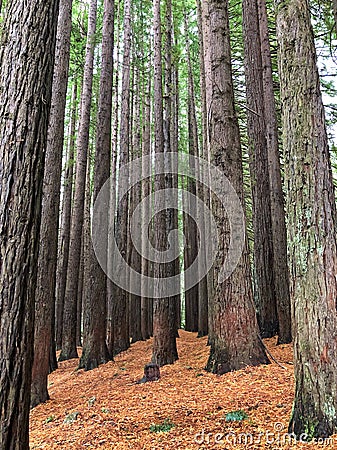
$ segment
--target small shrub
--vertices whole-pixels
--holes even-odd
[[[175,424],[170,421],[169,419],[165,419],[161,424],[152,424],[150,427],[150,431],[153,432],[157,433],[162,432],[169,432],[174,426],[175,428]]]
[[[47,423],[53,422],[55,420],[55,416],[52,415],[48,417],[45,421]]]
[[[226,414],[225,418],[227,422],[242,421],[248,418],[248,416],[245,411],[241,410],[236,410],[238,411],[233,411]]]

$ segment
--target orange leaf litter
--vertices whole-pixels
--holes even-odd
[[[292,406],[294,383],[293,378],[292,349],[290,345],[275,346],[276,339],[266,339],[265,343],[273,355],[286,369],[274,363],[264,366],[252,367],[220,376],[207,373],[204,369],[208,355],[207,338],[198,339],[195,334],[180,330],[178,342],[179,359],[175,364],[161,368],[161,379],[155,383],[135,384],[142,377],[144,365],[150,361],[152,340],[133,344],[129,350],[115,357],[115,361],[88,372],[77,370],[78,359],[59,363],[59,369],[49,376],[50,400],[32,410],[30,417],[30,449],[131,449],[140,450],[193,449],[288,449],[337,448],[337,436],[312,444],[291,442],[286,433]],[[226,422],[226,413],[241,410],[248,414],[248,419],[238,422]],[[156,432],[149,430],[152,424],[162,424],[165,419],[176,425],[168,431]],[[67,416],[75,412],[76,419],[71,423],[64,423]]]

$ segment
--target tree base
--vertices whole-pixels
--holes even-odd
[[[72,359],[76,359],[79,357],[78,354],[77,349],[73,349],[69,350],[62,350],[58,360],[58,362],[60,362]]]

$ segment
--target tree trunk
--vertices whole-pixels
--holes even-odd
[[[120,45],[120,38],[121,22],[120,18],[121,14],[121,2],[117,2],[117,11],[115,11],[117,27],[117,41],[115,50],[116,54],[116,58],[114,67],[115,73],[115,81],[113,84],[113,93],[114,97],[112,119],[113,124],[112,141],[111,172],[109,218],[109,236],[114,236],[115,219],[116,187],[117,152],[119,127],[119,67]],[[113,283],[108,277],[107,282],[107,345],[109,353],[112,356],[114,352],[114,320],[113,316],[114,300],[114,292],[115,288]],[[113,256],[112,245],[108,241],[108,266],[110,267],[113,263]]]
[[[335,29],[336,35],[337,33],[337,0],[332,0],[333,8],[333,15],[334,19]]]
[[[278,136],[278,126],[273,86],[272,67],[269,38],[267,13],[265,0],[257,0],[258,7],[262,62],[262,70],[265,124],[268,155],[269,180],[270,184],[272,237],[273,243],[273,257],[274,283],[278,322],[278,344],[290,343],[292,339],[291,332],[291,320],[289,282],[289,275],[287,259],[287,244],[283,190],[282,185],[280,163]]]
[[[157,280],[154,284],[155,293],[155,297],[153,301],[153,333],[154,337],[152,361],[160,366],[167,364],[172,364],[178,357],[176,345],[176,328],[172,329],[172,304],[174,301],[174,297],[168,298],[161,298],[160,285],[160,279],[165,277],[167,268],[163,264],[155,263],[153,269],[153,277]],[[161,47],[162,43],[160,10],[160,0],[154,0],[154,105],[155,151],[156,154],[163,153],[165,148],[164,131],[162,73],[162,51]],[[159,251],[166,249],[167,239],[167,213],[164,211],[154,216],[154,246]],[[156,176],[154,183],[155,190],[156,192],[166,187],[165,176]],[[159,172],[163,167],[155,167]]]
[[[32,408],[49,399],[47,381],[50,365],[50,354],[51,340],[55,338],[52,334],[55,306],[55,294],[57,259],[59,211],[62,161],[64,134],[64,121],[70,52],[70,40],[72,9],[72,0],[61,0],[58,21],[57,40],[50,119],[45,159],[45,173],[43,185],[42,211],[41,222],[37,283],[35,301],[34,361],[32,371],[31,402]]]
[[[132,155],[132,160],[141,157],[141,94],[140,89],[141,83],[140,74],[140,70],[136,65],[134,68],[134,78],[133,117],[132,121],[133,125],[132,136],[133,136]],[[130,294],[130,336],[132,343],[142,340],[141,325],[141,297],[134,294]],[[140,204],[142,192],[142,183],[138,182],[131,190],[130,208],[129,217],[133,216],[135,208]],[[130,265],[136,272],[141,273],[141,256],[130,241]],[[141,168],[139,170],[129,176],[133,186],[134,180],[141,180]],[[142,226],[141,219],[143,215],[140,214],[137,226],[138,230],[140,230]],[[130,282],[131,286],[135,282],[132,273]]]
[[[44,157],[51,100],[51,93],[56,37],[56,29],[59,2],[51,0],[33,0],[28,4],[21,2],[11,2],[7,5],[6,12],[2,26],[6,36],[0,48],[0,85],[6,88],[0,90],[0,140],[2,144],[2,155],[0,165],[0,316],[1,327],[0,348],[0,419],[1,423],[0,446],[2,450],[29,450],[29,415],[34,323],[34,303],[37,275],[38,251]]]
[[[125,0],[124,7],[124,47],[123,64],[122,87],[121,119],[120,126],[120,160],[119,164],[121,168],[129,162],[130,132],[130,70],[131,58],[130,54],[131,48],[131,0]],[[114,332],[114,355],[119,353],[128,349],[130,345],[128,319],[128,306],[129,294],[118,286],[114,286],[114,302],[113,306]],[[128,258],[128,225],[129,203],[129,196],[128,193],[122,198],[118,198],[117,214],[115,230],[115,236],[116,242],[122,256],[127,264]],[[121,191],[124,187],[121,183],[128,183],[128,180],[118,180],[118,190]],[[116,277],[119,277],[117,272]]]
[[[89,9],[85,67],[81,100],[81,115],[77,143],[76,177],[75,184],[75,191],[71,225],[67,278],[64,307],[62,349],[59,360],[61,361],[78,357],[76,345],[76,327],[77,305],[77,297],[81,251],[82,232],[84,212],[85,182],[86,178],[87,159],[89,140],[90,114],[92,92],[93,70],[96,24],[97,4],[97,0],[91,0]]]
[[[203,157],[206,161],[210,161],[210,107],[212,100],[212,82],[211,53],[211,42],[210,38],[211,34],[210,27],[209,0],[197,1],[200,19],[202,34],[202,45],[203,51],[201,67],[201,87],[204,87],[204,92],[202,99],[203,128],[205,133],[203,139]],[[212,309],[211,305],[213,296],[214,296],[213,284],[214,270],[212,266],[207,276],[208,317],[208,344],[212,343],[213,335],[213,326]],[[204,203],[211,208],[210,188],[205,187],[204,192]],[[206,184],[206,186],[209,186],[210,174],[207,172],[202,174]],[[205,229],[209,228],[209,219],[206,215],[205,220]]]
[[[77,347],[82,347],[82,339],[83,305],[83,300],[85,288],[84,285],[84,261],[85,257],[84,250],[84,242],[86,233],[90,235],[90,177],[88,182],[88,178],[87,180],[87,184],[85,196],[84,216],[84,220],[82,232],[82,241],[80,262],[79,275],[78,287],[77,294],[77,300],[76,333],[76,343]],[[88,177],[88,170],[87,172],[87,177]]]
[[[269,175],[268,170],[268,159],[264,113],[262,74],[262,63],[258,16],[257,1],[243,0],[243,24],[245,59],[246,96],[247,108],[247,124],[250,165],[250,173],[252,192],[254,239],[254,260],[256,295],[255,294],[258,313],[258,320],[262,337],[267,338],[275,336],[278,332],[278,326],[274,280],[272,233]]]
[[[191,196],[186,198],[188,214],[183,213],[185,242],[184,259],[185,273],[188,268],[198,256],[198,226],[200,225],[195,197],[197,192],[195,180],[191,177],[187,177],[187,184],[186,188]],[[199,154],[198,131],[195,105],[194,84],[191,59],[187,17],[185,12],[184,20],[188,71],[188,133],[189,153],[192,157],[190,161],[190,167],[192,175],[196,174],[197,167],[195,167],[194,158]],[[198,331],[198,319],[199,313],[198,309],[199,303],[198,288],[198,284],[187,290],[185,288],[185,315],[186,313],[185,330],[193,332]],[[185,284],[190,285],[189,280],[185,276]],[[192,217],[198,217],[197,222]],[[183,209],[185,212],[185,205]]]
[[[238,264],[231,275],[223,283],[217,282],[217,277],[220,272],[229,247],[230,231],[227,215],[219,201],[212,195],[212,213],[216,220],[219,228],[219,246],[214,264],[214,295],[211,305],[212,310],[213,330],[210,354],[206,370],[219,374],[234,370],[240,369],[248,365],[266,364],[268,360],[258,336],[258,328],[252,295],[250,267],[247,242],[245,242],[243,253]],[[210,11],[212,81],[213,87],[210,108],[210,138],[211,162],[221,170],[235,189],[242,203],[244,203],[243,188],[242,159],[238,122],[235,111],[231,64],[231,56],[229,36],[228,2],[220,2],[216,0],[209,0]]]
[[[178,144],[179,134],[177,120],[178,113],[177,88],[176,70],[173,64],[173,39],[174,35],[173,31],[172,0],[166,0],[165,4],[166,8],[165,15],[165,58],[163,111],[164,125],[164,151],[168,153],[178,153]],[[178,202],[178,198],[177,191],[170,191],[170,195],[175,208],[167,208],[167,236],[171,235],[171,239],[170,246],[175,249],[175,254],[179,256],[179,249],[178,234],[172,239],[174,231],[178,229],[178,212],[177,208]],[[175,164],[173,157],[171,161],[168,154],[168,165],[165,178],[166,189],[178,189],[178,168]],[[178,322],[180,306],[180,294],[176,294],[170,301],[170,311],[169,316],[173,322],[172,329],[176,337],[179,337],[178,330],[179,324]],[[180,274],[180,262],[178,256],[174,260],[167,264],[167,275],[174,276]],[[180,286],[176,286],[176,291],[180,293]]]
[[[202,140],[199,156],[201,158],[208,159],[208,122],[207,113],[206,90],[205,65],[204,56],[204,46],[202,12],[202,8],[200,0],[197,0],[198,33],[200,45],[199,49],[200,71],[201,110]],[[198,298],[198,309],[199,313],[198,320],[198,337],[202,337],[208,335],[208,276],[206,275],[199,281]],[[207,187],[198,183],[197,188],[198,197],[207,205],[209,206],[209,191]],[[204,239],[205,233],[205,217],[198,213],[200,226],[200,239]],[[199,272],[201,272],[206,262],[204,255],[201,255],[199,266]],[[197,168],[200,178],[204,177],[205,174],[201,173],[201,167],[199,164]]]
[[[57,273],[56,304],[56,345],[57,349],[61,349],[62,341],[63,319],[64,300],[66,284],[69,249],[71,218],[71,212],[73,185],[74,152],[75,144],[75,134],[77,107],[77,82],[74,81],[72,97],[72,105],[71,120],[69,134],[69,138],[68,155],[64,179],[64,185],[62,209],[61,230],[59,241],[59,255]]]
[[[283,140],[286,163],[285,170],[285,178],[287,190],[287,200],[291,286],[292,315],[294,342],[294,360],[296,387],[295,398],[289,430],[299,437],[303,433],[307,434],[307,439],[325,437],[335,433],[337,429],[336,411],[337,407],[337,345],[336,340],[337,318],[336,314],[337,280],[336,208],[324,113],[317,64],[312,26],[310,19],[309,6],[307,0],[291,0],[285,4],[277,1],[277,35],[279,43],[279,65],[283,111]]]
[[[143,161],[143,173],[147,173],[146,159],[151,153],[151,77],[149,74],[146,88],[145,99],[143,103],[143,128],[142,151],[142,156],[145,157]],[[149,339],[150,335],[149,312],[149,305],[150,299],[142,295],[141,302],[141,331],[143,340]],[[141,289],[143,293],[149,289],[148,282],[144,277],[150,277],[150,268],[149,261],[143,257],[142,260],[142,285]],[[146,199],[151,193],[151,182],[150,178],[142,180],[142,199]],[[142,211],[142,223],[144,227],[149,222],[150,216],[150,209],[144,204]],[[142,255],[146,255],[146,248],[148,244],[148,241],[142,240]],[[145,80],[145,71],[144,69],[143,76]]]
[[[95,202],[100,191],[110,174],[111,140],[112,96],[113,62],[114,24],[114,0],[104,0],[104,7],[102,41],[102,57],[98,111],[94,176],[93,202]],[[111,359],[106,343],[106,335],[107,285],[106,276],[99,264],[94,251],[92,243],[90,241],[88,258],[89,272],[88,288],[84,292],[86,311],[86,321],[84,331],[83,351],[79,367],[88,370],[97,368],[99,364],[105,363]],[[108,234],[108,210],[105,216],[100,218],[102,222],[98,225]],[[104,252],[108,250],[100,249]]]

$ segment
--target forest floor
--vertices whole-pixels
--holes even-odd
[[[276,339],[266,339],[265,343],[274,357],[284,368],[273,362],[269,365],[252,367],[220,376],[207,373],[204,369],[208,355],[207,338],[196,339],[196,334],[180,330],[178,342],[179,360],[173,365],[161,368],[161,379],[155,383],[135,384],[143,375],[143,366],[150,361],[152,341],[134,343],[129,350],[116,357],[114,361],[88,372],[77,370],[78,359],[59,363],[59,369],[49,376],[50,400],[31,411],[30,432],[31,449],[133,449],[137,450],[196,449],[288,449],[337,448],[337,437],[333,437],[324,442],[302,444],[294,442],[290,443],[286,433],[292,406],[294,384],[293,377],[292,350],[290,345],[275,346]],[[243,420],[231,422],[227,419],[239,419],[248,416]]]

